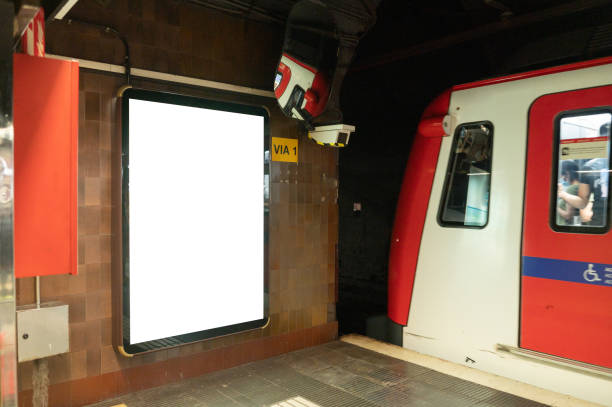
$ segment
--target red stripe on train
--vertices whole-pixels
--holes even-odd
[[[388,279],[388,315],[390,319],[399,324],[406,325],[408,318],[418,257],[423,229],[443,133],[441,125],[438,137],[428,134],[417,132],[410,153],[397,206],[390,247]],[[441,120],[448,113],[451,92],[450,88],[437,97],[425,110],[421,118],[421,122],[437,117]]]

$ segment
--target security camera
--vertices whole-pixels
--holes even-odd
[[[308,131],[308,137],[321,145],[337,147],[345,147],[349,142],[351,133],[355,132],[355,127],[350,125],[342,124],[332,124],[334,125],[319,126],[315,127],[313,131]]]
[[[339,99],[342,82],[353,59],[359,39],[376,22],[375,10],[381,0],[372,0],[356,2],[358,19],[337,12],[336,7],[329,7],[322,0],[294,0],[286,22],[285,37],[274,81],[274,94],[282,111],[286,116],[300,121],[308,131],[308,136],[320,145],[336,147],[343,147],[348,144],[351,135],[355,130],[354,126],[342,124],[343,118]]]

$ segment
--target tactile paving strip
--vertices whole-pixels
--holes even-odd
[[[92,405],[89,407],[111,407],[123,403],[128,407],[287,407],[403,407],[408,406],[431,407],[540,407],[545,405],[437,372],[430,369],[373,352],[347,343],[337,341],[331,343],[290,353],[273,358],[155,388],[133,393]]]

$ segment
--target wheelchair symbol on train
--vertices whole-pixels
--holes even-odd
[[[602,281],[602,280],[599,276],[596,270],[593,269],[593,264],[588,264],[588,269],[584,270],[583,275],[584,280],[588,281],[586,282],[591,282]]]

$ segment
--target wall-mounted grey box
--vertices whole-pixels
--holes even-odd
[[[38,309],[35,304],[17,308],[17,326],[18,362],[23,362],[47,357],[68,352],[69,350],[69,314],[68,305],[55,302],[42,304]]]

